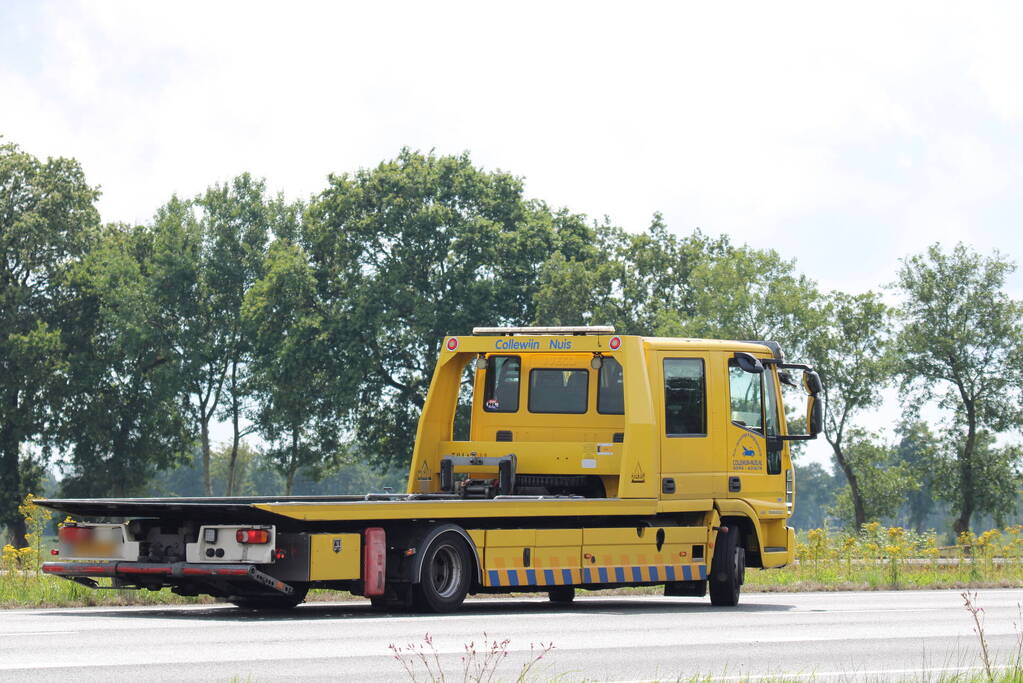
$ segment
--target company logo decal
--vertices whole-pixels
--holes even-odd
[[[762,457],[761,446],[757,438],[750,434],[744,433],[737,442],[733,451],[732,471],[744,471],[751,472],[762,471],[764,466]]]

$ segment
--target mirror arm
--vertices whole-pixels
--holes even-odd
[[[762,364],[766,366],[769,365],[775,365],[780,369],[789,369],[809,371],[813,370],[812,366],[802,363],[788,363],[774,359],[760,359]]]

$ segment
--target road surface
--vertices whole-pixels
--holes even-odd
[[[537,599],[474,599],[454,615],[386,615],[373,612],[367,603],[311,603],[289,612],[256,613],[225,606],[50,609],[0,611],[0,681],[222,680],[249,681],[306,680],[409,681],[388,647],[422,643],[429,632],[449,680],[461,680],[461,655],[470,640],[479,646],[484,632],[499,640],[509,639],[508,657],[501,662],[497,679],[513,681],[530,654],[530,643],[554,643],[554,649],[534,667],[530,680],[639,681],[709,676],[717,680],[745,680],[782,675],[797,679],[849,681],[905,678],[936,680],[942,674],[980,666],[978,639],[958,591],[909,591],[898,592],[746,594],[738,608],[712,608],[706,599],[647,597],[582,597],[566,608]],[[1005,664],[1016,652],[1023,590],[980,590],[976,603],[984,608],[985,632],[996,664]]]

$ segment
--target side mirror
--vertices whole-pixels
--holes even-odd
[[[820,434],[823,428],[823,414],[821,402],[817,395],[812,394],[807,397],[808,404],[807,407],[807,424],[809,433],[813,438]],[[817,373],[813,373],[815,377]]]
[[[794,381],[793,370],[802,370],[801,387],[805,395],[806,402],[805,425],[806,434],[787,434],[779,438],[788,441],[798,441],[814,439],[823,432],[824,406],[822,401],[823,385],[819,375],[809,365],[793,363],[781,363],[778,368],[778,375],[781,383],[798,390],[800,386]]]
[[[803,377],[803,387],[807,394],[811,396],[817,396],[822,390],[822,384],[819,376],[817,372],[812,370],[804,370]]]
[[[753,374],[760,374],[764,372],[764,367],[760,360],[751,354],[744,352],[735,352],[734,357],[739,368],[745,372]]]

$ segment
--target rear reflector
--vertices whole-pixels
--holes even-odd
[[[268,530],[262,529],[241,529],[236,532],[236,539],[238,543],[247,544],[265,544],[269,542],[270,538],[270,534]]]
[[[363,569],[364,595],[370,597],[383,595],[385,591],[386,563],[386,537],[384,528],[374,527],[365,529],[364,534],[365,542],[364,546]]]

